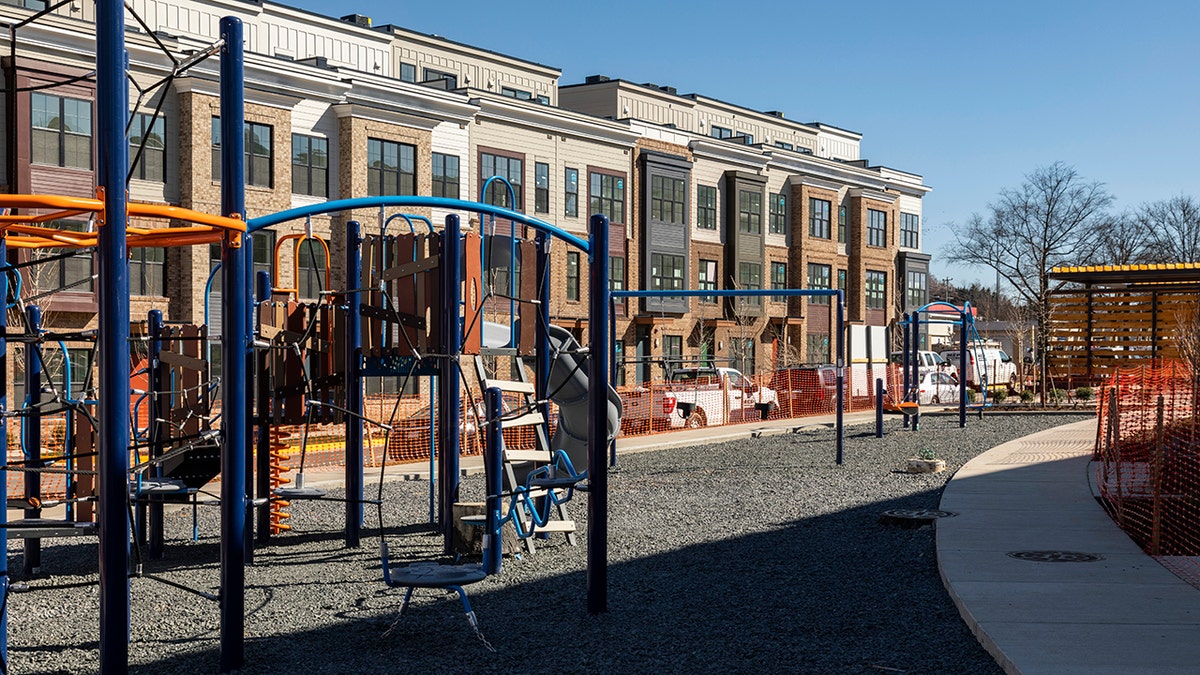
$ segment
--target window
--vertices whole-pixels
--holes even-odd
[[[620,340],[616,340],[613,345],[613,357],[612,368],[614,375],[614,379],[616,386],[622,386],[626,384],[625,360],[624,353],[624,343]]]
[[[564,211],[566,216],[571,217],[578,217],[578,170],[573,168],[566,168],[564,174]]]
[[[328,196],[328,139],[324,138],[298,134],[292,134],[292,193],[324,198]]]
[[[590,191],[590,206],[592,214],[602,214],[608,216],[611,223],[624,223],[624,194],[623,177],[611,174],[591,172],[589,177]]]
[[[865,296],[867,309],[886,309],[886,272],[870,270],[866,270],[865,281]]]
[[[535,163],[535,212],[544,213],[549,213],[549,165],[545,163]]]
[[[901,246],[914,249],[919,248],[919,216],[916,214],[901,212]]]
[[[373,196],[416,195],[415,157],[416,146],[374,138],[368,138],[367,157],[367,195]]]
[[[685,214],[686,205],[685,192],[685,183],[683,179],[660,175],[652,175],[651,180],[651,220],[683,225],[686,221]]]
[[[830,239],[830,215],[831,203],[827,200],[814,198],[810,198],[809,208],[810,212],[810,224],[809,233],[811,237],[826,239]]]
[[[848,290],[848,271],[845,269],[839,269],[837,272],[837,289],[844,292]]]
[[[23,276],[25,283],[30,285],[32,293],[43,292],[54,288],[76,292],[90,293],[94,291],[94,272],[93,253],[83,252],[56,261],[47,265],[36,266],[34,270],[46,266],[46,272],[33,276],[27,271]],[[77,220],[55,220],[48,226],[67,231],[84,232],[88,222]],[[68,253],[68,249],[47,248],[31,250],[32,258],[48,257]]]
[[[739,262],[739,268],[738,281],[740,290],[761,290],[762,286],[761,271],[761,265],[756,263],[744,262]],[[741,298],[746,304],[757,305],[761,303],[761,296]]]
[[[791,151],[791,150],[795,150],[793,144],[780,141],[776,141],[774,144],[775,147]]]
[[[328,263],[325,252],[325,248],[317,241],[310,239],[305,239],[300,241],[295,250],[297,266],[297,294],[299,299],[316,299],[320,297],[320,291],[324,290],[325,278],[325,273]]]
[[[838,243],[843,244],[848,243],[847,218],[847,208],[844,206],[839,206],[838,213]]]
[[[135,113],[129,135],[129,160],[133,165],[132,178],[157,182],[165,182],[165,123],[162,117],[155,118],[153,114]],[[141,146],[141,156],[137,155]]]
[[[773,262],[770,263],[770,281],[772,290],[786,290],[788,287],[787,274],[787,264],[783,262]],[[787,298],[784,296],[771,297],[773,302],[786,302]]]
[[[739,220],[738,227],[740,233],[761,234],[761,193],[745,190],[739,190]]]
[[[887,213],[883,211],[868,209],[867,238],[867,245],[874,247],[887,247]]]
[[[813,334],[811,333],[806,335],[806,361],[809,363],[830,363],[830,338],[829,334]]]
[[[927,278],[927,273],[919,271],[907,271],[906,300],[906,306],[909,308],[915,308],[923,306],[926,302]]]
[[[745,145],[754,145],[754,138],[753,134],[744,133],[739,135],[734,139],[741,139]]]
[[[699,259],[699,265],[698,286],[699,290],[717,290],[717,273],[718,275],[717,261],[713,260]],[[704,303],[715,304],[717,300],[715,296],[701,296],[700,301]]]
[[[426,67],[423,71],[423,81],[427,82],[444,81],[446,90],[457,89],[457,74],[434,70]]]
[[[131,295],[160,296],[165,296],[165,249],[158,247],[139,247],[129,249],[129,291]]]
[[[755,370],[755,347],[754,338],[745,338],[735,337],[730,339],[730,354],[733,366],[744,374],[749,375],[753,374]]]
[[[74,398],[85,398],[85,386],[96,381],[90,377],[93,362],[91,355],[92,350],[85,348],[66,348],[66,355],[70,368],[70,383],[66,382],[67,373],[64,367],[64,350],[57,345],[52,348],[48,347],[42,350],[41,359],[43,366],[42,382],[53,382],[54,389],[61,394],[66,394]],[[24,401],[24,383],[22,377],[14,385],[19,389],[15,400]],[[44,390],[42,396],[42,402],[47,402],[55,395]]]
[[[522,100],[532,100],[533,96],[531,92],[525,91],[505,86],[501,88],[501,94],[502,96],[514,98]]]
[[[567,254],[566,277],[566,297],[568,301],[579,301],[580,297],[580,259],[579,252],[570,250]]]
[[[659,291],[682,290],[684,286],[684,256],[655,253],[651,257],[651,290]]]
[[[715,230],[717,227],[717,188],[712,186],[697,186],[697,228]]]
[[[402,62],[400,65],[400,80],[405,82],[416,83],[416,65]]]
[[[507,186],[500,181],[494,181],[490,184],[484,197],[484,202],[493,205],[520,211],[523,203],[522,185],[523,167],[523,159],[509,156],[492,154],[484,152],[481,156],[480,167],[481,181],[485,182],[489,178],[496,176],[506,179],[512,187],[515,198],[515,203],[510,203]]]
[[[733,134],[731,129],[715,125],[710,125],[710,136],[715,138],[724,139],[732,137]]]
[[[33,92],[31,96],[31,117],[32,135],[31,159],[33,163],[85,169],[92,169],[92,114],[90,101]]]
[[[682,344],[683,340],[681,335],[664,335],[662,339],[662,356],[669,369],[682,364]]]
[[[535,98],[536,103],[541,105],[550,106],[550,100],[548,96],[544,95],[537,95]]]
[[[460,157],[438,153],[432,153],[432,196],[458,199],[460,195],[460,175],[459,171]]]
[[[625,257],[610,256],[609,261],[610,290],[620,291],[625,289]]]
[[[807,287],[812,290],[826,290],[831,288],[831,266],[822,264],[813,263],[809,263],[807,273]],[[818,305],[826,305],[830,304],[830,298],[827,296],[819,297],[808,297],[809,304]]]
[[[772,193],[770,196],[769,219],[769,232],[773,234],[785,234],[787,221],[787,206],[786,195],[779,193]]]
[[[268,125],[244,122],[244,161],[245,181],[247,185],[269,188],[273,186],[273,128]],[[221,150],[222,144],[220,117],[212,117],[212,180],[217,181],[221,180],[222,160]]]

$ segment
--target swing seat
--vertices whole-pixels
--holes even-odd
[[[884,412],[909,416],[919,413],[919,404],[911,401],[904,401],[897,404],[885,404],[883,408]]]
[[[313,487],[277,487],[272,493],[275,497],[285,500],[313,500],[322,498],[326,496],[327,492],[321,489]]]
[[[426,561],[413,563],[400,567],[388,568],[386,582],[388,586],[412,588],[451,588],[481,581],[487,577],[481,564],[442,565],[435,562]]]

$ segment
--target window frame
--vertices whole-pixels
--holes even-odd
[[[685,279],[684,273],[686,262],[685,255],[657,252],[651,254],[650,279],[650,289],[656,291],[668,291],[683,290]]]
[[[30,163],[45,166],[55,166],[72,169],[93,170],[95,163],[94,155],[95,151],[94,138],[95,117],[91,100],[35,91],[30,93]],[[39,131],[44,134],[55,136],[55,162],[41,161],[34,158],[39,144],[35,140]],[[86,138],[88,166],[67,163],[67,154],[68,139],[80,140]],[[68,116],[67,111],[68,101],[76,107],[75,119],[86,108],[87,134],[69,130]],[[38,126],[36,122],[40,112],[34,102],[40,99],[54,100],[58,109],[52,112],[48,105],[45,110],[48,115],[47,124],[58,119],[58,126]],[[73,152],[70,156],[75,156],[79,153]]]
[[[132,165],[130,175],[132,179],[161,183],[166,183],[166,155],[165,120],[162,115],[156,116],[152,113],[134,112],[129,137],[129,160],[132,164],[136,157],[138,162]],[[153,133],[157,129],[160,143],[159,147],[154,147],[151,142],[147,142],[142,149],[141,157],[137,158],[137,148],[147,133]],[[157,165],[161,175],[156,177],[147,177],[148,167],[154,165],[146,160],[152,154],[159,157],[159,161]],[[151,127],[147,130],[147,121]]]
[[[912,213],[901,212],[900,217],[901,222],[900,225],[901,247],[919,249],[920,215]]]
[[[166,249],[161,247],[137,247],[128,249],[129,294],[139,296],[166,297]]]
[[[832,265],[821,263],[808,262],[807,269],[806,286],[811,290],[832,290]],[[811,296],[807,298],[809,304],[818,305],[830,305],[830,296]]]
[[[886,298],[887,278],[887,273],[883,271],[866,269],[864,277],[864,294],[865,308],[869,310],[886,310],[887,306]]]
[[[291,193],[295,194],[328,199],[329,171],[329,140],[325,137],[306,134],[292,133],[292,155],[291,160],[292,170]],[[313,159],[323,152],[324,162],[324,167],[317,166]],[[304,184],[300,186],[301,190],[297,192],[297,183],[298,173]],[[299,154],[297,145],[298,139],[302,143],[304,152]],[[315,176],[316,172],[321,172],[324,180],[317,181]],[[324,145],[323,150],[316,149],[313,145]],[[298,161],[298,157],[303,157],[305,161]]]
[[[769,261],[770,290],[788,290],[787,262],[781,261]],[[788,298],[785,296],[772,296],[771,300],[774,302],[786,302]]]
[[[880,210],[867,208],[867,245],[871,247],[880,248],[886,248],[888,243],[887,230],[887,212]]]
[[[566,289],[565,287],[566,299],[569,302],[578,302],[580,299],[580,255],[578,251],[568,251],[566,261]]]
[[[760,263],[748,261],[738,261],[738,284],[740,290],[762,290],[762,266]],[[757,296],[747,297],[743,296],[738,298],[749,305],[761,305],[762,296]]]
[[[651,198],[651,220],[682,226],[686,225],[686,181],[680,177],[664,174],[652,174],[650,194]]]
[[[579,169],[565,166],[564,171],[564,212],[566,217],[578,217],[579,191]]]
[[[431,166],[431,196],[459,199],[461,192],[461,158],[456,155],[444,153],[433,152]],[[449,190],[452,184],[454,190]],[[453,168],[451,177],[451,164]]]
[[[610,224],[620,225],[625,223],[625,174],[601,169],[589,168],[589,207],[591,214],[602,214],[609,217]],[[606,188],[611,188],[611,194],[605,195]]]
[[[828,200],[815,197],[809,197],[809,233],[810,237],[828,240],[831,238],[830,226],[830,222],[832,203]]]
[[[700,258],[698,264],[698,290],[717,290],[717,285],[719,277],[719,268],[717,260]],[[713,296],[700,296],[700,302],[706,304],[717,304],[717,296]],[[707,273],[711,269],[711,276]]]
[[[549,213],[550,207],[550,164],[542,162],[535,162],[534,166],[535,170],[535,203],[534,207],[535,213]]]
[[[769,200],[769,215],[768,232],[772,234],[787,234],[787,218],[788,214],[787,203],[787,195],[782,193],[770,193]]]
[[[481,149],[479,151],[479,165],[480,187],[492,176],[499,176],[507,180],[513,189],[515,204],[508,204],[509,195],[505,185],[499,181],[491,183],[483,200],[486,203],[523,212],[524,196],[523,174],[525,163],[525,156],[491,149]],[[501,173],[501,164],[504,168]],[[489,163],[492,168],[488,170]]]
[[[757,235],[762,235],[762,193],[754,190],[738,189],[738,233]]]
[[[367,137],[367,196],[408,196],[417,194],[417,146],[407,143],[374,137]],[[396,163],[394,170],[384,164],[387,160],[386,151],[394,147]],[[389,176],[395,176],[395,192],[385,192],[384,179]],[[379,166],[373,166],[372,157],[377,154]],[[405,179],[410,183],[409,192],[405,191]],[[372,187],[372,175],[376,176],[376,187]],[[404,170],[407,163],[409,170]],[[377,146],[377,151],[373,150]]]
[[[697,185],[697,220],[696,227],[700,229],[717,230],[717,210],[718,190],[717,186]],[[706,198],[711,196],[711,202]]]

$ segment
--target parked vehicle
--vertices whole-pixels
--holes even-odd
[[[670,373],[668,388],[655,391],[651,412],[662,425],[671,428],[697,428],[712,424],[717,425],[763,418],[776,404],[777,396],[774,389],[759,386],[736,369],[724,367],[677,368]]]
[[[921,376],[930,371],[944,372],[954,378],[958,378],[957,367],[957,361],[944,358],[944,353],[940,354],[936,352],[923,350],[917,352],[918,372]],[[891,363],[903,366],[904,360],[904,352],[897,351],[891,353]]]
[[[944,372],[931,370],[922,375],[918,387],[918,401],[920,405],[958,404],[960,396],[960,385],[957,379]]]
[[[832,412],[836,399],[837,386],[836,381],[836,368],[831,364],[795,366],[774,371],[769,385],[776,391],[778,405],[783,415],[789,417],[807,414]]]
[[[1018,365],[997,345],[985,345],[977,347],[969,347],[967,351],[967,359],[966,378],[968,386],[979,390],[981,382],[986,382],[987,388],[1006,387],[1010,390],[1015,390],[1019,382]],[[960,363],[960,352],[955,350],[941,352],[941,356],[951,363]]]

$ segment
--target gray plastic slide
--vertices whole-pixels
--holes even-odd
[[[588,468],[588,368],[587,355],[569,331],[551,324],[548,335],[551,351],[551,368],[548,385],[551,400],[558,406],[558,421],[551,443],[551,450],[564,449],[576,471],[581,473]],[[607,436],[610,441],[615,438],[620,428],[622,405],[620,397],[612,387],[608,386]],[[509,327],[486,321],[484,327],[484,343],[488,346],[506,346],[509,340]],[[603,447],[599,452],[607,452]]]

